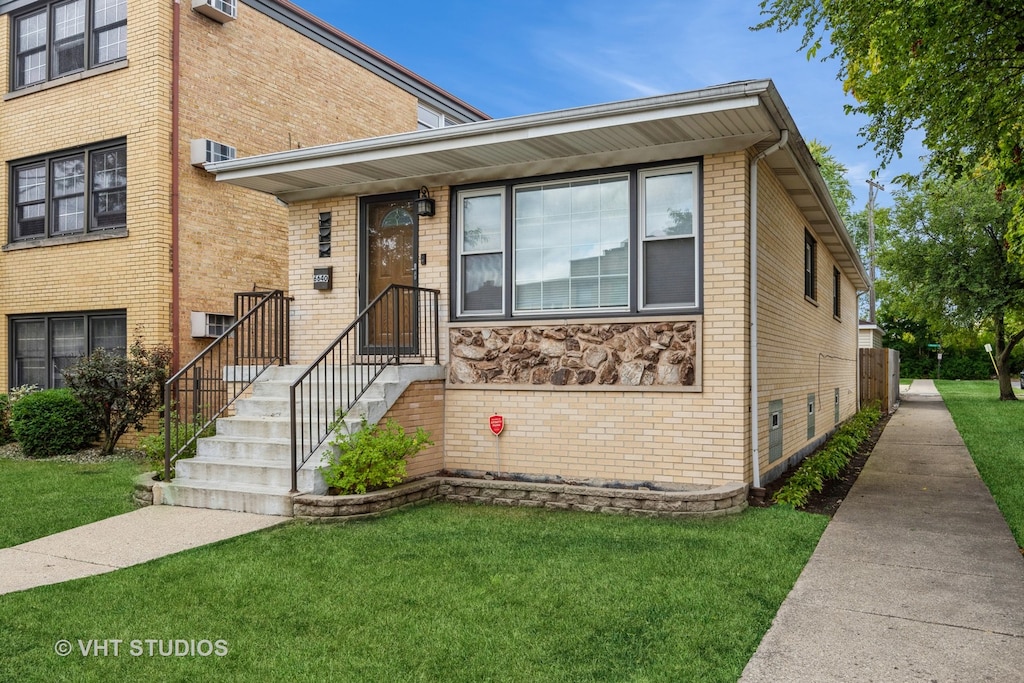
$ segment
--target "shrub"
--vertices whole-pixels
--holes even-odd
[[[171,446],[172,452],[176,452],[187,443],[183,451],[178,455],[177,460],[195,457],[198,444],[194,440],[188,443],[199,430],[200,426],[196,420],[185,422],[181,421],[177,413],[172,411],[170,420],[171,426]],[[158,472],[157,479],[162,479],[163,475],[165,455],[165,422],[161,419],[159,432],[142,438],[139,445],[147,457],[147,464],[154,470]],[[215,423],[198,433],[198,437],[204,437],[216,435]],[[171,477],[174,478],[174,466],[171,470]]]
[[[10,400],[7,394],[0,394],[0,446],[9,443],[14,439],[10,423]]]
[[[409,436],[397,422],[389,420],[384,424],[369,426],[364,416],[360,429],[352,434],[343,434],[340,430],[340,420],[336,423],[334,439],[329,443],[335,447],[328,464],[321,470],[328,486],[335,488],[342,494],[364,493],[368,490],[391,487],[402,482],[406,474],[406,460],[433,443],[424,429],[418,428],[414,436]]]
[[[145,418],[161,405],[163,385],[168,378],[168,368],[172,353],[170,348],[162,345],[149,349],[144,348],[140,339],[136,339],[124,355],[100,348],[63,372],[65,382],[89,412],[90,418],[98,424],[104,435],[101,454],[112,454],[118,440],[132,427],[137,431],[143,430]]]
[[[781,488],[773,496],[774,502],[796,508],[804,506],[812,492],[819,492],[823,489],[825,481],[838,478],[863,441],[869,436],[873,427],[881,417],[880,409],[876,403],[864,408],[840,427],[827,442],[820,451],[807,458]]]
[[[15,438],[21,445],[23,453],[29,457],[44,457],[75,452],[92,444],[97,438],[99,431],[89,413],[69,389],[55,389],[31,393],[16,401],[11,408],[11,424]]]

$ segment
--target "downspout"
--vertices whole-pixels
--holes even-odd
[[[171,204],[171,251],[172,291],[170,327],[172,338],[172,369],[178,369],[180,360],[179,322],[180,314],[180,300],[179,261],[180,257],[179,238],[179,195],[180,189],[179,148],[180,139],[179,126],[179,117],[180,45],[181,12],[180,0],[174,0],[173,9],[172,49],[171,112]]]
[[[758,384],[758,311],[757,265],[758,239],[757,197],[758,193],[758,163],[764,158],[784,147],[788,141],[788,129],[782,129],[780,140],[760,153],[750,163],[750,207],[751,217],[749,262],[750,286],[750,370],[751,434],[753,478],[752,489],[761,489],[760,472],[759,441]]]

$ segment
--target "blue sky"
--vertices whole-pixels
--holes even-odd
[[[865,120],[844,114],[843,105],[850,102],[836,77],[838,63],[809,60],[798,50],[801,32],[749,31],[761,19],[757,0],[457,0],[432,3],[392,0],[376,3],[363,0],[293,0],[300,6],[493,117],[498,118],[688,90],[739,80],[772,78],[806,140],[816,139],[831,147],[833,155],[846,166],[861,209],[867,201],[867,175],[879,165],[873,150],[857,134]],[[879,175],[886,187],[895,174],[920,171],[921,148],[915,144]],[[879,204],[891,204],[890,192],[879,195]]]

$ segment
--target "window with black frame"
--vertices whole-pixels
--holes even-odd
[[[84,71],[101,65],[124,60],[127,55],[127,0],[65,0],[44,4],[12,18],[13,45],[12,89],[16,90]]]
[[[81,358],[100,348],[123,354],[127,348],[125,311],[74,314],[45,314],[13,317],[10,322],[11,386],[33,385],[43,388],[60,388],[64,386],[62,371],[73,365]]]
[[[111,230],[126,227],[127,184],[127,155],[124,143],[76,150],[11,164],[12,202],[10,233],[11,242]]]
[[[492,318],[555,315],[599,316],[644,313],[659,310],[694,312],[700,308],[700,192],[699,163],[685,163],[666,166],[625,169],[602,173],[511,181],[497,185],[457,189],[455,199],[455,308],[457,317]]]

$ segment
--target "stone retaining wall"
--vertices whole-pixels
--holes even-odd
[[[147,472],[136,477],[133,488],[132,497],[133,502],[136,507],[143,507],[153,505],[153,489],[155,472]]]
[[[301,494],[294,498],[293,514],[297,518],[318,522],[343,521],[377,516],[385,512],[435,500],[504,506],[575,510],[608,514],[654,517],[680,517],[703,518],[739,513],[747,507],[747,484],[731,484],[703,490],[675,491],[660,491],[576,485],[447,477],[428,477],[389,489],[370,493],[344,496]],[[153,471],[136,477],[132,499],[137,506],[141,507],[153,504]]]
[[[444,500],[453,502],[555,509],[566,509],[612,514],[657,517],[682,517],[705,518],[741,512],[747,505],[747,484],[733,484],[702,490],[680,491],[656,491],[497,480],[469,479],[449,477],[431,477],[384,491],[352,496],[323,496],[301,495],[296,498],[295,517],[322,521],[337,521],[377,514],[426,500]]]

